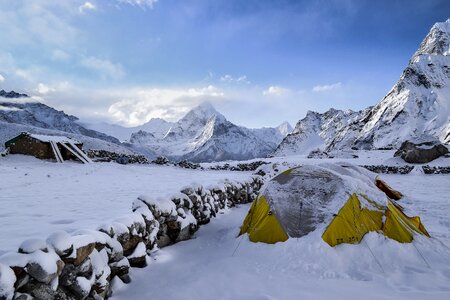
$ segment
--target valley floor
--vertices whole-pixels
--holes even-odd
[[[311,299],[450,299],[450,200],[450,175],[383,175],[384,179],[407,196],[403,203],[408,214],[419,214],[432,238],[417,238],[413,244],[401,244],[374,233],[367,234],[360,245],[345,244],[332,248],[320,239],[320,232],[314,232],[302,238],[272,245],[250,242],[246,236],[237,239],[236,235],[250,205],[246,205],[230,210],[199,229],[195,239],[164,248],[155,252],[147,269],[132,269],[132,282],[125,286],[117,286],[113,299]]]

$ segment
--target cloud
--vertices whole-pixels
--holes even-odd
[[[56,90],[53,88],[48,86],[48,85],[41,83],[39,83],[37,88],[36,90],[39,94],[44,95],[50,93],[48,92],[53,92]]]
[[[0,82],[1,82],[5,81],[5,77],[1,74],[0,75]]]
[[[268,89],[263,91],[263,95],[266,96],[280,96],[286,94],[289,90],[289,89],[281,87],[282,86],[270,86]]]
[[[84,13],[85,11],[92,10],[96,10],[96,6],[90,2],[85,2],[85,3],[79,6],[79,11],[80,13]]]
[[[149,8],[153,8],[153,6],[159,1],[157,0],[117,0],[121,3],[124,3],[129,4],[135,6],[139,6],[143,8],[147,7]]]
[[[92,57],[83,58],[81,61],[81,65],[86,68],[95,71],[99,73],[104,77],[108,77],[114,79],[118,79],[122,78],[125,74],[125,72],[120,64],[115,64],[108,60],[101,59],[90,56]]]
[[[234,77],[230,75],[226,74],[220,78],[220,81],[230,83],[242,83],[249,84],[251,83],[248,79],[246,75],[243,75],[238,77]]]
[[[53,50],[51,58],[56,61],[66,61],[70,60],[71,56],[66,52],[62,50],[58,49],[54,50]]]
[[[142,124],[153,118],[159,117],[169,120],[176,120],[194,106],[206,101],[218,101],[224,99],[224,93],[211,85],[201,88],[169,89],[171,88],[141,88],[116,92],[116,98],[123,98],[109,106],[108,115],[113,117],[114,121],[130,126],[134,126]]]
[[[337,82],[337,83],[326,85],[317,85],[312,88],[312,91],[315,92],[324,92],[333,90],[338,89],[340,88],[342,84],[341,82]]]

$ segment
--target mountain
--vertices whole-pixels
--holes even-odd
[[[85,122],[80,124],[87,128],[108,134],[109,135],[115,137],[121,141],[128,141],[133,133],[140,131],[151,132],[161,138],[163,137],[174,123],[166,121],[160,118],[154,118],[142,125],[133,127],[125,127],[120,125],[114,124],[110,124],[105,122],[95,123],[89,123]]]
[[[358,112],[336,110],[332,109],[323,114],[308,112],[307,116],[298,122],[293,132],[284,139],[273,154],[277,156],[297,154],[306,154],[314,148],[319,148],[329,151],[353,148],[360,149],[396,148],[405,140],[415,141],[436,140],[450,144],[450,19],[445,22],[435,24],[410,60],[398,81],[388,93],[377,105]]]
[[[280,144],[283,139],[290,133],[294,130],[293,129],[291,125],[287,122],[283,122],[283,123],[276,127],[275,128],[267,127],[255,129],[251,129],[251,130],[258,138],[267,142],[267,143],[271,143],[276,145]]]
[[[186,159],[196,162],[205,162],[225,160],[243,160],[266,156],[274,150],[283,137],[282,132],[289,130],[290,124],[284,124],[279,128],[248,129],[244,127],[235,125],[229,121],[221,114],[209,103],[203,103],[190,111],[182,118],[173,124],[162,137],[161,132],[140,130],[132,134],[129,142],[136,147],[145,148],[158,155],[163,155],[171,159],[177,160]]]
[[[84,143],[87,149],[100,149],[124,153],[131,153],[131,151],[120,144],[119,140],[111,136],[92,130],[85,128],[78,123],[78,118],[64,113],[46,105],[25,94],[20,94],[13,91],[7,92],[2,90],[0,93],[0,148],[3,148],[4,142],[10,139],[24,131],[28,131],[34,133],[54,135],[63,135],[71,137]]]

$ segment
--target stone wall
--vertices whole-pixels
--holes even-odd
[[[190,238],[200,226],[206,224],[223,209],[232,207],[237,204],[250,202],[255,199],[263,183],[261,177],[254,177],[251,181],[244,183],[225,182],[223,186],[206,188],[199,186],[186,187],[168,199],[156,199],[141,195],[133,203],[131,213],[101,226],[96,230],[81,230],[70,235],[64,231],[52,233],[45,241],[36,239],[24,241],[16,253],[8,253],[0,257],[0,299],[102,299],[110,297],[113,285],[130,282],[129,269],[133,267],[146,267],[150,251]]]

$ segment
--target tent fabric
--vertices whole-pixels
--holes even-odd
[[[342,190],[342,180],[335,174],[326,170],[318,169],[314,167],[305,166],[301,168],[294,168],[277,176],[266,185],[265,196],[269,205],[287,234],[291,237],[301,237],[315,230],[318,224],[322,224],[329,213],[326,208],[333,199],[334,196]]]
[[[250,240],[256,242],[274,243],[284,241],[291,237],[299,238],[319,228],[325,228],[322,237],[331,247],[343,243],[358,244],[367,232],[375,231],[399,242],[406,243],[412,241],[415,234],[429,235],[419,217],[410,217],[405,214],[401,206],[394,202],[384,190],[379,189],[373,174],[357,166],[341,163],[323,164],[316,166],[302,166],[291,169],[280,174],[267,182],[260,197],[254,201],[242,225],[240,234],[248,233]],[[385,184],[392,191],[402,195]]]
[[[248,214],[244,221],[243,225],[241,228],[240,234],[248,233],[250,240],[254,242],[262,242],[270,244],[282,241],[286,241],[288,237],[275,215],[271,211],[264,196],[254,201]]]
[[[414,233],[421,234],[430,237],[429,233],[426,230],[419,217],[410,217],[405,214],[399,206],[388,200],[388,205],[386,211],[386,220],[383,227],[383,231],[384,235],[399,242],[405,243],[412,242]]]
[[[331,222],[323,234],[321,238],[331,246],[335,246],[342,243],[349,243],[354,244],[359,243],[367,232],[372,231],[376,231],[382,227],[382,220],[383,212],[378,210],[370,210],[366,208],[361,208],[361,204],[358,197],[355,193],[350,196],[348,200]]]

